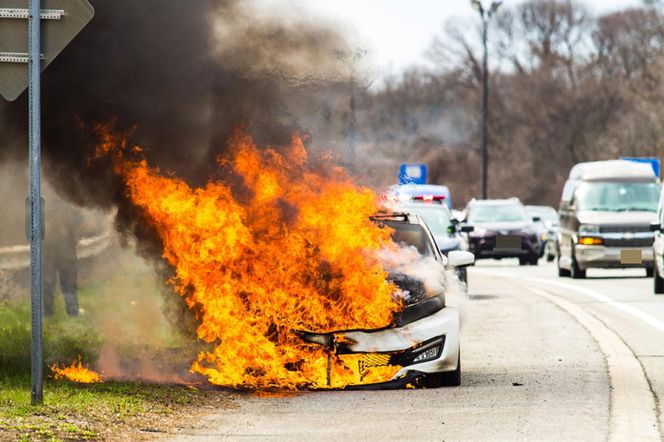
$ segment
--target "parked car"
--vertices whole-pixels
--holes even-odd
[[[436,203],[445,205],[452,211],[452,199],[450,191],[447,186],[439,185],[428,185],[406,184],[393,187],[388,191],[396,201],[406,203],[415,201]]]
[[[616,268],[645,267],[647,276],[653,276],[653,249],[654,235],[649,225],[657,220],[657,209],[660,196],[660,184],[650,165],[620,160],[580,163],[572,168],[562,193],[560,205],[560,227],[558,235],[558,275],[584,279],[588,268]]]
[[[394,327],[378,330],[353,330],[322,334],[304,332],[300,334],[305,341],[326,346],[339,354],[360,354],[373,365],[401,367],[389,381],[371,386],[371,388],[400,388],[409,385],[438,386],[460,384],[461,376],[459,333],[459,308],[446,305],[446,293],[429,289],[420,281],[404,275],[390,275],[391,280],[409,294],[406,300],[407,305],[396,320]],[[466,266],[473,263],[474,257],[469,252],[454,251],[446,258],[439,252],[432,235],[422,218],[417,215],[405,213],[391,213],[371,217],[373,222],[393,229],[393,241],[416,247],[421,254],[433,258],[441,264],[441,269]]]
[[[461,223],[453,217],[447,206],[439,204],[413,203],[407,204],[399,204],[398,210],[419,215],[426,223],[433,235],[436,244],[439,250],[444,256],[448,256],[449,252],[459,250],[468,251],[468,242],[467,233],[471,232],[475,229],[469,225]],[[467,276],[465,267],[459,268],[457,273],[459,278],[462,282],[467,283]]]
[[[399,204],[398,209],[405,212],[416,214],[422,217],[434,236],[434,239],[441,253],[446,256],[450,251],[461,250],[468,251],[468,242],[466,237],[461,233],[469,233],[475,229],[470,225],[461,223],[453,217],[447,206],[438,204],[424,204],[410,203],[408,204]]]
[[[556,239],[559,226],[559,219],[557,211],[553,207],[547,206],[526,205],[526,210],[533,220],[537,219],[534,223],[536,229],[539,237],[540,247],[540,257],[546,256],[547,261],[551,262],[555,259],[556,253]]]
[[[533,221],[526,211],[522,203],[516,198],[508,199],[478,200],[471,200],[466,209],[466,219],[468,223],[474,226],[474,231],[469,234],[469,251],[473,253],[477,259],[489,259],[518,258],[520,265],[537,265],[539,257],[539,240]]]

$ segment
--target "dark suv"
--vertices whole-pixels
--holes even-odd
[[[469,251],[475,254],[476,259],[491,259],[518,258],[520,265],[537,265],[539,257],[539,239],[533,221],[527,213],[522,203],[516,198],[497,200],[471,200],[466,209],[466,220],[474,226],[474,231],[469,234]]]

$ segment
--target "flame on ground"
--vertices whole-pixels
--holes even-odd
[[[78,383],[99,383],[103,382],[101,376],[97,373],[88,368],[83,366],[80,354],[78,357],[78,361],[74,361],[69,367],[58,368],[54,363],[50,368],[56,380],[65,379]]]
[[[351,329],[371,329],[389,326],[402,306],[378,257],[378,251],[393,246],[388,229],[376,226],[368,218],[379,209],[378,197],[370,190],[354,184],[344,169],[324,160],[314,168],[301,139],[295,135],[290,146],[280,149],[259,149],[248,136],[238,133],[230,143],[228,153],[219,159],[219,166],[233,178],[226,181],[213,181],[200,188],[193,188],[180,179],[162,174],[146,162],[139,147],[129,145],[125,138],[114,133],[108,125],[97,127],[100,139],[96,154],[113,158],[115,172],[123,177],[128,196],[158,233],[163,244],[163,257],[175,268],[176,276],[171,282],[176,290],[197,313],[200,323],[197,333],[200,339],[212,345],[212,350],[202,352],[192,366],[192,371],[206,376],[212,384],[246,388],[341,388],[348,385],[389,380],[401,368],[396,366],[359,368],[358,355],[338,356],[317,345],[304,342],[293,331],[327,332]]]

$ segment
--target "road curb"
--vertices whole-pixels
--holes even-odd
[[[641,364],[635,354],[619,336],[598,319],[581,307],[556,295],[550,293],[542,289],[527,287],[530,291],[551,301],[569,314],[587,330],[598,344],[606,360],[611,384],[610,405],[609,440],[613,441],[636,440],[661,440],[657,414],[657,404],[649,382]]]

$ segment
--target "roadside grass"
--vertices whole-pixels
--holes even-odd
[[[0,301],[0,440],[137,440],[151,438],[157,433],[167,432],[184,419],[197,413],[200,406],[210,402],[218,406],[225,395],[217,391],[186,386],[109,380],[99,384],[82,385],[50,378],[50,364],[68,365],[81,356],[84,363],[98,370],[103,349],[111,345],[120,365],[122,379],[139,379],[139,356],[166,367],[186,369],[197,353],[197,346],[171,326],[163,314],[164,299],[153,269],[137,257],[117,250],[112,258],[106,256],[103,262],[81,269],[79,300],[83,313],[79,318],[69,318],[65,313],[61,295],[56,292],[56,313],[54,317],[44,319],[44,405],[34,406],[30,405],[30,308],[27,293],[11,301]]]
[[[23,440],[64,440],[141,439],[140,435],[168,432],[174,423],[170,419],[177,416],[183,408],[203,402],[216,392],[179,385],[161,385],[130,382],[108,382],[100,384],[79,385],[68,382],[46,380],[44,388],[44,405],[33,407],[30,403],[30,377],[23,375],[0,375],[0,439]]]

